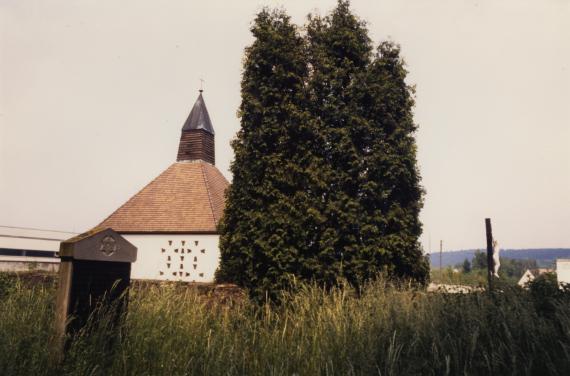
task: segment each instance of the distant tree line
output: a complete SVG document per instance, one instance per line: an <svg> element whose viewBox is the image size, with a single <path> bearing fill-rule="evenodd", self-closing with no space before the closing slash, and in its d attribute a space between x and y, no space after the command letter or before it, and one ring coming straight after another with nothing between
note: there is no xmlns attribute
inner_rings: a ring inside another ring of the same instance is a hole
<svg viewBox="0 0 570 376"><path fill-rule="evenodd" d="M501 256L500 261L499 275L505 277L515 279L519 279L527 269L538 269L537 261L533 259L518 259L502 258ZM463 273L469 273L473 271L487 270L487 253L480 251L476 251L472 260L465 258L464 262L455 266L457 268L463 271Z"/></svg>

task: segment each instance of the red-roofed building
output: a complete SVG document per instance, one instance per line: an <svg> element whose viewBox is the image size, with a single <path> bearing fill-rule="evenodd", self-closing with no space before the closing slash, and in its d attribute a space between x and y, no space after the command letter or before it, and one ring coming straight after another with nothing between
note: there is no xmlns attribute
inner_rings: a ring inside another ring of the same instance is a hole
<svg viewBox="0 0 570 376"><path fill-rule="evenodd" d="M132 268L132 278L139 279L170 280L194 282L212 282L219 262L218 235L217 227L224 210L225 200L224 194L229 183L215 166L214 130L200 90L200 94L189 115L182 129L177 158L175 162L96 227L101 228L111 228L122 235L138 248L138 257Z"/></svg>

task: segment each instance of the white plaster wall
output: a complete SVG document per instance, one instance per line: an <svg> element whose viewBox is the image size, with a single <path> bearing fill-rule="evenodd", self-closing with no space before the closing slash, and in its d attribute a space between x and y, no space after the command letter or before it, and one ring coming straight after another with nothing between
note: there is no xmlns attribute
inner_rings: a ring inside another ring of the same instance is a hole
<svg viewBox="0 0 570 376"><path fill-rule="evenodd" d="M556 263L556 268L557 278L559 283L569 283L570 285L570 259L558 259Z"/></svg>
<svg viewBox="0 0 570 376"><path fill-rule="evenodd" d="M202 282L208 283L214 281L214 275L219 263L219 235L167 234L122 234L126 239L137 247L137 260L132 264L131 278L136 279L164 280L171 281Z"/></svg>

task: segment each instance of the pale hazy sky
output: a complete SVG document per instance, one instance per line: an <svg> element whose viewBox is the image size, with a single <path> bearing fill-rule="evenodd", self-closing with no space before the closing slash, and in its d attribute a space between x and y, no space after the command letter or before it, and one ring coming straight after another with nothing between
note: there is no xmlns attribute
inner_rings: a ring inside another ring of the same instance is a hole
<svg viewBox="0 0 570 376"><path fill-rule="evenodd" d="M283 6L297 23L304 23L307 12L318 10L322 15L334 7L335 0L245 1L86 1L0 0L0 225L35 227L80 232L97 224L175 160L181 127L197 97L200 77L206 80L204 96L216 131L217 166L228 178L232 151L228 143L240 126L236 113L240 100L240 75L244 48L252 41L248 26L262 5ZM485 246L484 217L492 217L495 235L502 248L570 247L570 0L503 1L353 0L353 10L367 22L374 43L389 38L400 43L410 72L409 82L417 85L418 159L427 195L421 218L424 225L424 250L436 249L441 238L446 250Z"/></svg>

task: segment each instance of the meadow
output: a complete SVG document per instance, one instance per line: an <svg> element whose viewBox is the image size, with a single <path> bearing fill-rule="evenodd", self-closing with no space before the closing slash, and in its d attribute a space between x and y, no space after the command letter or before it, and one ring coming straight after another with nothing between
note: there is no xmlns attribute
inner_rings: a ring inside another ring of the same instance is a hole
<svg viewBox="0 0 570 376"><path fill-rule="evenodd" d="M283 293L281 305L266 304L259 306L240 293L221 294L213 290L177 284L134 284L130 292L129 308L118 334L118 340L112 348L105 347L111 335L106 312L98 312L99 319L91 330L83 332L75 339L63 363L55 364L50 359L56 289L55 282L48 278L40 282L29 282L13 276L0 275L0 374L6 375L371 375L570 375L570 294L545 286L530 292L505 286L495 293L448 294L424 292L404 284L395 285L379 279L357 293L349 287L340 287L331 291L308 285L296 286L295 292Z"/></svg>

